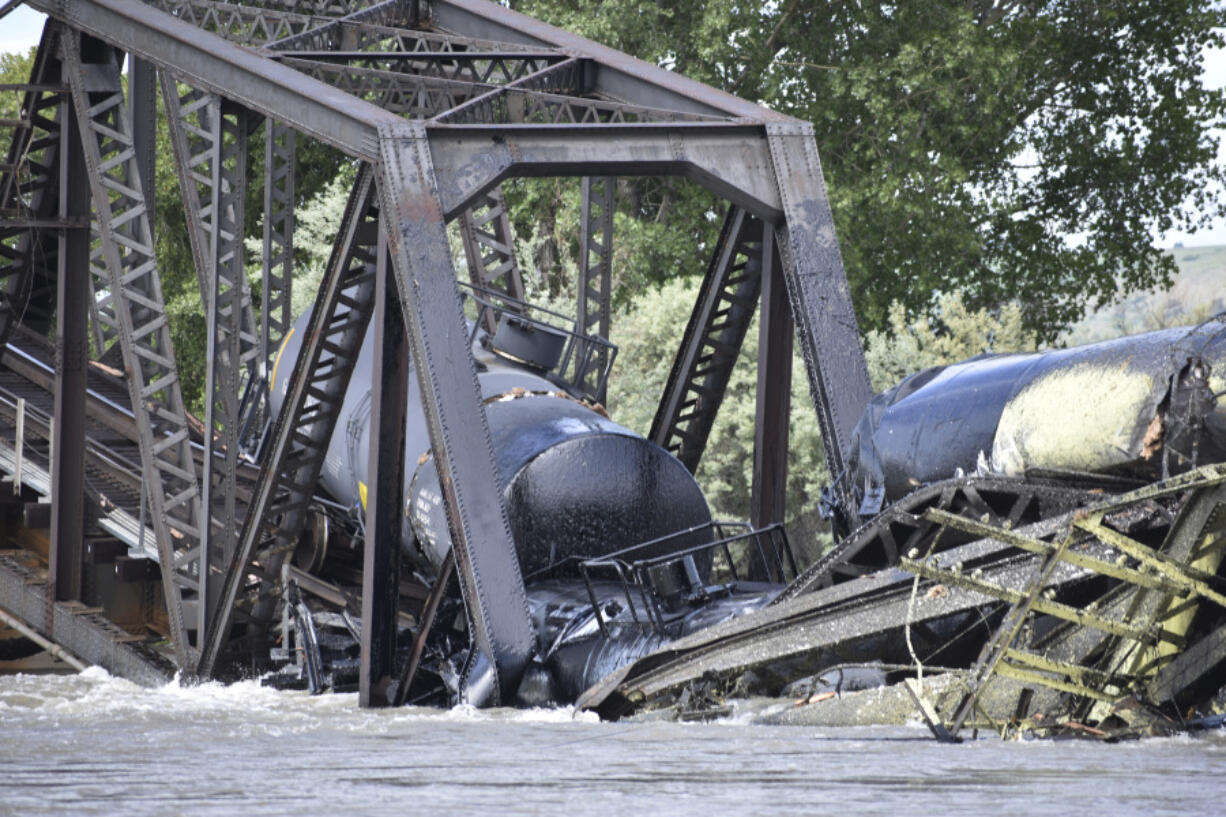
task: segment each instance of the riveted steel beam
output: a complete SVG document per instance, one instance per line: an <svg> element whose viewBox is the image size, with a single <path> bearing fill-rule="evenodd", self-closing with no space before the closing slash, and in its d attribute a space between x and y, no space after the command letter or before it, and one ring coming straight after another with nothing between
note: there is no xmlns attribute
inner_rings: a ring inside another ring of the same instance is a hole
<svg viewBox="0 0 1226 817"><path fill-rule="evenodd" d="M721 232L676 356L649 434L650 439L671 452L692 472L697 469L757 305L761 286L763 223L738 207L731 207L726 215Z"/></svg>
<svg viewBox="0 0 1226 817"><path fill-rule="evenodd" d="M188 85L205 92L221 95L253 111L281 120L300 131L359 158L373 160L377 151L376 123L398 120L396 116L346 94L172 16L158 12L138 0L29 0L29 5L162 68L173 69Z"/></svg>
<svg viewBox="0 0 1226 817"><path fill-rule="evenodd" d="M478 196L508 176L543 176L670 175L687 177L767 221L779 221L783 212L769 151L760 126L719 123L654 124L541 126L537 125L429 125L430 146L439 183L439 193L448 219L456 216Z"/></svg>
<svg viewBox="0 0 1226 817"><path fill-rule="evenodd" d="M361 653L359 673L359 703L366 708L391 705L396 693L397 667L396 662L398 598L405 469L406 419L410 381L408 343L399 293L387 261L386 220L380 223L375 287L374 346L378 357L371 375L370 460L373 467L367 491L363 563Z"/></svg>
<svg viewBox="0 0 1226 817"><path fill-rule="evenodd" d="M250 632L248 640L256 654L267 651L266 632L276 598L281 565L296 545L336 423L374 303L378 210L371 167L364 164L359 172L292 372L288 380L281 411L273 424L261 466L265 477L257 483L239 534L237 546L226 572L217 615L210 623L197 672L205 677L213 674L230 640L231 626L237 606ZM263 577L257 597L238 599L240 587L251 573Z"/></svg>
<svg viewBox="0 0 1226 817"><path fill-rule="evenodd" d="M756 410L754 433L754 456L751 489L751 523L757 528L785 521L788 465L788 449L794 330L781 269L777 259L775 230L764 228L760 248L761 283ZM772 577L781 581L783 576Z"/></svg>
<svg viewBox="0 0 1226 817"><path fill-rule="evenodd" d="M860 341L860 334L839 249L812 128L808 123L767 123L766 133L773 165L772 176L778 188L785 219L779 228L780 259L792 313L824 442L826 458L832 478L837 479L844 469L845 455L854 427L873 394ZM845 509L857 507L851 497L842 497Z"/></svg>
<svg viewBox="0 0 1226 817"><path fill-rule="evenodd" d="M204 528L198 482L190 445L190 437L152 242L149 219L120 78L120 53L84 37L92 62L84 63L82 35L73 31L62 38L64 66L81 135L101 249L100 254L118 328L131 405L139 434L142 464L163 577L163 586L176 655L181 667L194 666L198 647L196 623L185 615L185 602L198 601L201 584L199 563Z"/></svg>
<svg viewBox="0 0 1226 817"><path fill-rule="evenodd" d="M81 600L83 591L84 527L86 370L89 359L88 327L89 309L89 229L85 227L59 230L54 417L51 470L52 492L51 546L47 578L57 601ZM59 207L61 218L87 222L90 208L89 181L78 127L71 112L66 110L61 130Z"/></svg>
<svg viewBox="0 0 1226 817"><path fill-rule="evenodd" d="M523 671L535 647L536 634L528 610L523 581L496 472L491 441L450 256L443 209L438 197L429 141L424 123L405 122L379 129L382 157L379 191L413 359L449 522L474 648L463 676L462 697L477 705L512 701Z"/></svg>
<svg viewBox="0 0 1226 817"><path fill-rule="evenodd" d="M265 369L271 362L271 356L289 330L291 317L293 268L293 239L295 224L296 132L279 121L268 119L265 124L265 163L262 274L259 345L258 361Z"/></svg>
<svg viewBox="0 0 1226 817"><path fill-rule="evenodd" d="M596 335L606 339L610 337L611 323L613 232L613 219L616 203L617 178L608 176L595 178L584 176L581 183L581 208L579 278L576 331L579 335ZM576 363L583 370L574 373L574 380L589 398L599 403L605 402L610 350L607 346L595 345L593 355L579 358Z"/></svg>

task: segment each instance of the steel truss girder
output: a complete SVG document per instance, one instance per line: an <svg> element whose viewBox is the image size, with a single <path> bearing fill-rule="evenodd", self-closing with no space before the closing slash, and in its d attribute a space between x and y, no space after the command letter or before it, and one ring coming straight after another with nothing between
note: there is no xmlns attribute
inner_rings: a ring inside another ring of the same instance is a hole
<svg viewBox="0 0 1226 817"><path fill-rule="evenodd" d="M64 116L61 93L57 89L62 80L57 45L57 25L46 26L31 72L30 89L25 92L20 110L22 119L29 127L15 127L4 164L0 166L0 345L4 342L13 322L18 320L38 328L49 329L53 304L58 247L55 231L36 229L31 223L57 221L60 163L59 159L61 121Z"/></svg>
<svg viewBox="0 0 1226 817"><path fill-rule="evenodd" d="M508 703L535 648L536 632L529 614L520 567L496 474L493 450L450 256L443 210L440 204L425 124L405 122L380 129L381 153L379 190L396 280L405 313L405 323L450 528L474 649L463 674L462 697L474 704Z"/></svg>
<svg viewBox="0 0 1226 817"><path fill-rule="evenodd" d="M205 392L204 444L207 451L201 476L202 505L210 522L200 556L201 598L198 629L203 632L215 615L220 588L215 580L227 566L236 543L240 398L245 374L249 379L260 361L261 343L256 334L251 294L246 279L244 237L249 121L249 112L214 95L187 89L181 94L173 73L162 71L162 91L206 321L207 338Z"/></svg>
<svg viewBox="0 0 1226 817"><path fill-rule="evenodd" d="M509 176L599 176L668 175L688 178L765 220L776 223L782 217L782 205L770 154L760 126L722 123L675 123L667 124L549 126L525 125L429 125L430 146L439 182L439 192L448 219L457 216L474 198Z"/></svg>
<svg viewBox="0 0 1226 817"><path fill-rule="evenodd" d="M671 370L649 434L651 440L672 453L692 472L697 469L758 303L762 282L762 254L765 224L737 207L730 207Z"/></svg>
<svg viewBox="0 0 1226 817"><path fill-rule="evenodd" d="M517 301L522 301L524 297L522 278L515 254L509 215L501 187L495 187L482 196L478 203L461 214L459 221L459 228L469 273L469 279L473 286L483 290L499 293ZM493 313L488 313L487 330L491 332L495 329Z"/></svg>
<svg viewBox="0 0 1226 817"><path fill-rule="evenodd" d="M593 335L608 339L611 331L613 220L616 204L617 178L608 176L595 178L584 176L581 183L581 209L579 274L576 331L580 336ZM576 360L583 371L576 372L574 380L588 397L599 403L605 402L610 349L603 345L596 345L590 358Z"/></svg>
<svg viewBox="0 0 1226 817"><path fill-rule="evenodd" d="M507 43L461 36L430 29L403 28L381 23L394 20L400 4L393 2L360 11L298 35L266 44L266 49L280 51L302 50L307 51L345 50L349 51L366 50L416 52L478 51L530 49L526 46L515 46Z"/></svg>
<svg viewBox="0 0 1226 817"><path fill-rule="evenodd" d="M433 0L431 7L432 22L439 28L457 34L529 47L547 48L591 60L593 69L589 89L607 97L653 108L686 112L722 118L739 118L750 121L793 121L788 117L568 32L485 0Z"/></svg>
<svg viewBox="0 0 1226 817"><path fill-rule="evenodd" d="M840 253L811 123L766 123L767 141L785 218L778 229L780 257L791 310L822 435L829 472L838 490L849 491L846 481L837 479L845 467L844 453L863 410L873 394L860 341L860 334ZM855 512L854 497L843 496L843 507Z"/></svg>
<svg viewBox="0 0 1226 817"><path fill-rule="evenodd" d="M265 121L265 161L262 278L258 362L265 371L290 326L291 320L294 236L295 220L296 134L294 130L275 120L269 119Z"/></svg>
<svg viewBox="0 0 1226 817"><path fill-rule="evenodd" d="M375 160L377 152L376 123L400 121L398 117L265 58L251 50L217 37L135 0L28 0L29 5L128 52L176 73L187 84L202 91L221 95L255 112L283 121L297 130L362 159Z"/></svg>
<svg viewBox="0 0 1226 817"><path fill-rule="evenodd" d="M282 63L359 99L366 100L391 113L412 117L427 118L452 109L487 91L492 86L399 72L359 67L352 65L286 57Z"/></svg>
<svg viewBox="0 0 1226 817"><path fill-rule="evenodd" d="M199 570L203 526L200 490L191 451L188 425L163 301L147 212L120 77L120 54L107 47L104 62L91 64L88 73L82 61L80 35L74 32L62 38L64 65L81 134L105 272L117 323L134 418L137 424L145 483L159 554L169 620L179 666L193 666L196 647L190 643L194 617L185 616L185 601L197 600L201 584Z"/></svg>
<svg viewBox="0 0 1226 817"><path fill-rule="evenodd" d="M727 121L726 117L711 117L698 114L629 104L621 102L577 96L586 91L590 63L576 58L570 58L495 88L436 117L436 121L451 124L519 124L530 123L551 125L566 124L617 124L680 121Z"/></svg>
<svg viewBox="0 0 1226 817"><path fill-rule="evenodd" d="M504 85L540 72L551 66L569 59L566 55L552 52L523 52L509 51L487 52L461 51L427 52L315 51L294 51L287 54L302 60L345 64L361 68L412 74L418 76L485 85Z"/></svg>
<svg viewBox="0 0 1226 817"><path fill-rule="evenodd" d="M280 412L273 425L261 468L264 477L257 485L246 514L218 601L218 615L210 622L197 672L206 677L213 674L228 642L230 627L240 588L249 573L263 576L258 598L242 601L257 649L271 614L281 564L293 549L306 517L308 503L314 494L327 449L373 309L379 214L371 167L363 163L349 200L330 261L311 313Z"/></svg>
<svg viewBox="0 0 1226 817"><path fill-rule="evenodd" d="M246 45L258 45L299 35L330 21L328 17L296 13L263 7L209 0L144 0L150 5L204 30L221 36L230 41Z"/></svg>

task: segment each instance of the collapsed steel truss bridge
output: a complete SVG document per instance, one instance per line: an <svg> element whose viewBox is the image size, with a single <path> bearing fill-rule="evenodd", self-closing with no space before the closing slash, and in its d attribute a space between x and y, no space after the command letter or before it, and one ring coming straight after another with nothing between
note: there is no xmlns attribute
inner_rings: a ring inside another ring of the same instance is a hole
<svg viewBox="0 0 1226 817"><path fill-rule="evenodd" d="M186 674L209 678L265 654L284 561L299 538L359 346L372 320L381 356L372 388L372 428L382 441L367 497L362 643L362 701L377 705L395 673L395 562L398 545L408 367L419 377L474 644L493 671L490 701L515 684L532 651L533 633L500 493L445 227L458 220L472 284L517 298L523 293L500 183L514 177L582 177L581 257L576 331L609 336L616 176L678 176L692 180L728 202L727 215L649 436L696 469L754 311L762 305L752 521L765 525L783 519L791 351L799 343L833 474L870 390L811 126L481 0L267 0L259 5L193 0L27 0L49 16L29 83L5 89L25 94L0 183L0 335L55 337L44 475L51 508L49 567L44 587L25 579L25 593L42 593L47 609L80 600L88 465L94 467L92 370L108 366L148 508L140 526L157 558L175 661ZM255 466L239 458L243 419L289 326L294 266L295 154L301 140L318 140L352 157L359 169L287 391ZM208 336L205 416L199 429L185 409L156 260L151 219L159 95L172 145ZM248 284L243 224L249 188L262 185L264 208L259 299ZM575 377L601 400L598 361ZM262 179L247 160L263 138Z"/></svg>

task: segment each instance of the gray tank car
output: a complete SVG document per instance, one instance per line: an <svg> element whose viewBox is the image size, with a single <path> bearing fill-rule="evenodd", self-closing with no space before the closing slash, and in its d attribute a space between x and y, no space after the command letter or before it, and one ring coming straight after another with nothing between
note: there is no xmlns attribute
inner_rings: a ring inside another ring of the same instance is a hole
<svg viewBox="0 0 1226 817"><path fill-rule="evenodd" d="M603 408L571 394L562 379L551 374L558 357L548 351L550 329L506 313L493 335L474 329L472 348L488 421L496 467L538 637L538 654L519 691L520 704L567 702L608 673L687 633L770 602L780 585L750 582L709 585L713 557L705 547L724 536L693 476L671 453L609 419ZM318 523L295 558L301 567L328 575L329 541L357 538L370 467L370 387L374 332L364 341L321 473L321 495L335 512L342 507L354 523L346 535ZM402 549L413 571L428 584L441 573L452 545L416 377L410 375L406 432ZM305 315L286 337L272 372L271 405L280 410L305 328ZM437 676L450 688L453 668L463 662L467 645L440 637L435 654ZM629 569L584 575L581 562L612 556ZM661 563L625 576L652 559Z"/></svg>
<svg viewBox="0 0 1226 817"><path fill-rule="evenodd" d="M494 448L496 465L524 575L545 572L577 558L591 558L712 521L704 496L690 472L671 454L613 421L597 406L581 401L544 376L545 372L499 354L484 332L477 332L472 347ZM406 555L425 575L435 574L452 548L416 377L410 376L404 482L407 491L402 536ZM373 331L365 339L323 468L321 485L336 502L354 508L364 507L370 456L370 368L373 357ZM271 399L274 410L280 409L305 326L305 316L297 322L282 347L273 370Z"/></svg>

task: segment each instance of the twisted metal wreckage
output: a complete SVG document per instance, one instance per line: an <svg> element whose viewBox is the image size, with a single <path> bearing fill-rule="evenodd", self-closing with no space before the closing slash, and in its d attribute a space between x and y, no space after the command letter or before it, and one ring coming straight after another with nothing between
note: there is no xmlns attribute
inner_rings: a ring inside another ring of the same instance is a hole
<svg viewBox="0 0 1226 817"><path fill-rule="evenodd" d="M481 0L272 0L256 5L199 0L28 0L49 16L29 83L2 89L24 95L0 175L0 333L7 342L0 372L0 467L7 475L0 608L17 630L140 683L270 672L274 684L359 689L361 703L581 704L606 715L713 717L737 705L768 722L882 722L921 713L949 740L967 723L1104 735L1211 724L1221 701L1226 638L1220 565L1223 542L1226 328L1221 322L1044 355L985 358L918 374L872 399L811 127ZM617 350L608 339L616 176L683 176L728 200L727 215L647 439L616 425L600 407ZM159 89L179 181L208 336L205 417L196 420L184 406L157 268L151 218ZM581 259L574 317L526 304L500 183L528 175L582 177ZM751 521L715 522L693 477L757 305L761 304ZM826 497L838 544L800 571L783 530L792 342L799 342L834 481ZM291 325L296 148L314 139L347 154L359 169L313 309ZM264 209L258 304L242 241L250 190L263 184ZM446 232L453 222L462 237L469 282L457 281Z"/></svg>

